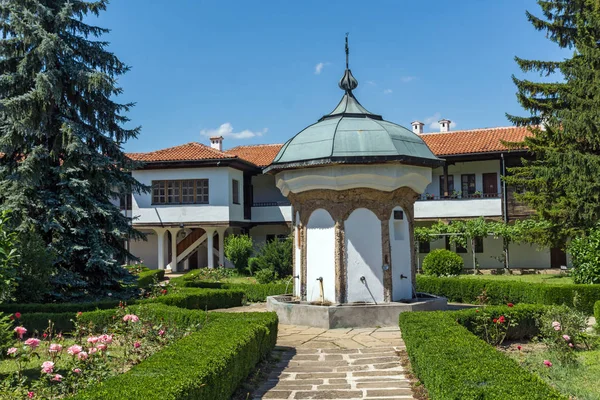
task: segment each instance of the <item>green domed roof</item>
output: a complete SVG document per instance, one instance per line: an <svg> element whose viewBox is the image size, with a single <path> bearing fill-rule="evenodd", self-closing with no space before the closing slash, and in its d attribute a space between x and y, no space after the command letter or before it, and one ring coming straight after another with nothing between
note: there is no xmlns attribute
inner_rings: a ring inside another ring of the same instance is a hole
<svg viewBox="0 0 600 400"><path fill-rule="evenodd" d="M358 83L352 74L348 67L338 85L346 92L333 112L324 116L316 123L307 127L285 143L269 167L265 171L272 171L341 163L353 164L387 162L399 162L407 164L436 167L442 165L443 161L435 156L421 138L410 130L399 125L384 120L380 115L372 114L363 107L353 95L352 90L357 87Z"/></svg>

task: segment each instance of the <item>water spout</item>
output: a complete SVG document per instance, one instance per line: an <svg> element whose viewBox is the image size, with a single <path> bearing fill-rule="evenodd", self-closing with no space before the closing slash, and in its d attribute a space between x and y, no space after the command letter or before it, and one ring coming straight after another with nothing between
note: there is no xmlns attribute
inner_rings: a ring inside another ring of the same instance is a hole
<svg viewBox="0 0 600 400"><path fill-rule="evenodd" d="M287 283L286 284L285 294L289 294L288 291L288 287L290 282L294 279L299 279L299 275L295 275L297 276L291 276Z"/></svg>
<svg viewBox="0 0 600 400"><path fill-rule="evenodd" d="M324 292L323 279L324 278L320 277L316 279L320 282L320 292L321 304L325 303L324 302Z"/></svg>
<svg viewBox="0 0 600 400"><path fill-rule="evenodd" d="M377 305L377 302L372 293L366 281L366 279L363 275L362 277L361 275L360 280L365 286L365 287L369 293L372 298L374 303Z"/></svg>

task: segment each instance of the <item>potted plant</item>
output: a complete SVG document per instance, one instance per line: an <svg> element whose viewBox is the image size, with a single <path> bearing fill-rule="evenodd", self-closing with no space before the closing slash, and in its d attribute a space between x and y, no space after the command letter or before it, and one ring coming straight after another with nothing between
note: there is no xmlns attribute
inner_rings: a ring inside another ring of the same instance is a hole
<svg viewBox="0 0 600 400"><path fill-rule="evenodd" d="M432 200L434 199L434 195L429 193L426 193L425 195L425 199L428 200Z"/></svg>
<svg viewBox="0 0 600 400"><path fill-rule="evenodd" d="M462 193L463 192L459 191L454 190L450 196L452 199L456 199L461 198L462 194Z"/></svg>
<svg viewBox="0 0 600 400"><path fill-rule="evenodd" d="M473 193L472 196L474 198L480 198L482 197L482 193L481 191L477 191Z"/></svg>

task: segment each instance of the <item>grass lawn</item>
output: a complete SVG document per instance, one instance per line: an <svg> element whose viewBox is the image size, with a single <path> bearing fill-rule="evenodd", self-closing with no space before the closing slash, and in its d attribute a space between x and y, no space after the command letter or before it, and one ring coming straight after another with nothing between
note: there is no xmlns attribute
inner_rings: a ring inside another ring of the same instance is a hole
<svg viewBox="0 0 600 400"><path fill-rule="evenodd" d="M600 350L584 351L580 351L578 355L578 363L571 366L564 366L554 361L552 367L546 367L543 363L544 360L554 360L553 355L539 346L529 349L527 345L524 345L523 351L520 353L514 349L509 352L510 356L520 362L523 367L535 373L564 394L572 396L578 400L600 400L600 386L598 382L600 378Z"/></svg>
<svg viewBox="0 0 600 400"><path fill-rule="evenodd" d="M507 274L503 275L492 275L488 274L484 275L470 275L460 275L460 279L474 279L497 280L512 280L533 283L541 283L555 285L573 284L572 278L564 275L544 274L512 275Z"/></svg>

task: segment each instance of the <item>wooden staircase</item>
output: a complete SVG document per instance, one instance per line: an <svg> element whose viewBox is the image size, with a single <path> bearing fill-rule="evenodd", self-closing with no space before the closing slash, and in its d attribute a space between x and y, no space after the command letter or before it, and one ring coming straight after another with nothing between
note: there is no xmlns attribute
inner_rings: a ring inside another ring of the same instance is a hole
<svg viewBox="0 0 600 400"><path fill-rule="evenodd" d="M205 230L204 230L200 228L194 228L191 233L178 243L177 244L177 253L178 255L182 254L185 250L199 239L205 234Z"/></svg>

